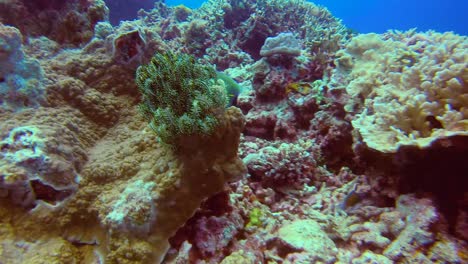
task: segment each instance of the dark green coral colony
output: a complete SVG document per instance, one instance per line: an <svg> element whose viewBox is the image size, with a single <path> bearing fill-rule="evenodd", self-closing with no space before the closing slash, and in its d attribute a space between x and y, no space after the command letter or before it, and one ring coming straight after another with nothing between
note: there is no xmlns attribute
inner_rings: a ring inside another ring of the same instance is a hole
<svg viewBox="0 0 468 264"><path fill-rule="evenodd" d="M143 65L138 68L136 74L136 83L142 95L142 101L139 107L143 115L149 122L151 127L157 134L161 142L176 148L180 138L197 134L202 135L212 134L219 122L218 117L224 110L227 100L225 92L215 86L216 72L212 67L197 63L194 57L186 54L176 54L167 52L156 54L147 65Z"/></svg>

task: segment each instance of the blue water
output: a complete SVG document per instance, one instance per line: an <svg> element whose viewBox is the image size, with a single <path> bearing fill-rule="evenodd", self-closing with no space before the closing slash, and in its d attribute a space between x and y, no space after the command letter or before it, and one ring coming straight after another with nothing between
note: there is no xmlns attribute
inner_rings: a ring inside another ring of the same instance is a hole
<svg viewBox="0 0 468 264"><path fill-rule="evenodd" d="M373 32L380 33L384 32L389 29L407 30L415 27L420 31L425 31L431 29L441 32L452 31L462 35L468 35L468 0L315 0L314 3L322 5L326 7L337 17L341 19L346 26L358 32L363 33ZM119 16L111 16L112 21L115 25L120 20L135 18L138 7L148 8L155 1L147 0L106 0L112 12L120 12ZM166 4L173 5L183 4L192 8L197 8L205 1L197 0L166 0ZM112 8L112 5L126 6L124 12Z"/></svg>
<svg viewBox="0 0 468 264"><path fill-rule="evenodd" d="M431 29L439 32L452 31L464 35L468 35L468 0L351 0L315 0L314 3L325 6L332 12L334 16L342 19L346 26L359 32L364 33L372 32L381 33L389 29L406 30L412 28L417 27L418 31L425 31Z"/></svg>

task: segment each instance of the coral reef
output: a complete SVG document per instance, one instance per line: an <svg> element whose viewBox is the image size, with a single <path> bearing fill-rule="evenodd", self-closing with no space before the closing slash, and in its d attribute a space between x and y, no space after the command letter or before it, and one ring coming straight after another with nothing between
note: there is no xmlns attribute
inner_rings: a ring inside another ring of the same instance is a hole
<svg viewBox="0 0 468 264"><path fill-rule="evenodd" d="M265 147L249 148L249 154L244 154L243 162L246 164L253 181L261 182L265 187L280 188L286 186L301 189L312 181L314 177L314 170L316 166L316 162L313 156L314 151L312 147L315 142L309 141L301 141L293 143L269 144Z"/></svg>
<svg viewBox="0 0 468 264"><path fill-rule="evenodd" d="M144 49L145 43L140 34L138 30L134 30L124 34L120 34L114 41L114 54L115 60L119 61L123 64L128 64L135 60L141 62L141 58L143 49Z"/></svg>
<svg viewBox="0 0 468 264"><path fill-rule="evenodd" d="M290 56L294 57L300 55L302 48L299 42L292 33L288 32L289 33L281 33L274 37L270 37L266 39L264 45L261 47L260 54L263 57L268 57L277 55L280 56Z"/></svg>
<svg viewBox="0 0 468 264"><path fill-rule="evenodd" d="M292 263L319 262L332 263L335 259L337 251L335 244L322 229L320 225L313 220L297 220L291 223L283 225L276 234L279 244L283 243L279 249L288 248L290 252L285 259L285 263ZM301 253L295 255L294 251ZM280 255L281 251L276 254Z"/></svg>
<svg viewBox="0 0 468 264"><path fill-rule="evenodd" d="M210 136L214 131L219 123L219 116L223 114L227 99L224 87L215 87L215 72L213 68L196 63L194 58L185 54L178 55L169 52L162 54L156 54L148 65L139 66L136 73L136 83L142 95L142 102L139 107L143 115L150 123L150 127L154 130L161 142L176 148L180 148L183 138L198 135Z"/></svg>
<svg viewBox="0 0 468 264"><path fill-rule="evenodd" d="M22 41L22 36L18 29L0 24L0 104L3 110L19 111L28 107L37 107L43 98L44 88L41 82L43 78L43 72L38 61L25 55L23 50Z"/></svg>
<svg viewBox="0 0 468 264"><path fill-rule="evenodd" d="M375 34L362 35L355 38L347 45L346 49L340 52L341 56L337 59L338 71L346 72L350 81L345 88L350 96L357 99L347 105L347 110L355 115L353 126L358 130L364 141L369 147L385 153L396 152L400 146L415 145L421 147L428 146L434 141L440 138L446 138L458 135L466 135L468 113L466 108L468 95L467 87L468 77L466 48L468 48L467 38L448 33L443 34L431 32L425 34L412 32L407 34L396 33L379 36ZM445 45L439 46L442 41Z"/></svg>
<svg viewBox="0 0 468 264"><path fill-rule="evenodd" d="M95 25L100 21L108 19L108 9L103 0L93 0L87 1L75 0L71 1L49 0L30 1L24 0L8 0L0 2L0 22L17 28L26 36L45 36L62 44L80 45L89 41L93 35Z"/></svg>
<svg viewBox="0 0 468 264"><path fill-rule="evenodd" d="M0 0L0 123L0 258L2 263L196 263L468 263L468 191L465 184L468 147L466 123L467 107L467 37L451 33L390 31L383 34L353 34L324 8L302 0L209 0L199 9L165 5L163 1L151 2L153 9L139 11L137 19L113 25L108 22L107 8L101 0L46 1Z"/></svg>
<svg viewBox="0 0 468 264"><path fill-rule="evenodd" d="M45 137L43 130L50 129L46 127L40 129L34 126L23 126L19 127L14 127L6 137L0 143L2 161L0 162L1 172L1 189L11 199L13 203L26 207L34 206L37 202L41 201L49 203L53 205L71 195L76 189L79 180L79 176L76 171L81 165L79 159L86 157L82 149L74 149L70 146L77 142L70 141L66 147L65 145L67 136L73 136L69 131L59 131L70 134L60 136L52 134ZM62 146L59 146L51 140L52 137L58 139ZM2 130L7 130L7 127L2 127Z"/></svg>
<svg viewBox="0 0 468 264"><path fill-rule="evenodd" d="M225 28L225 32L234 39L238 39L238 47L246 52L255 59L260 58L260 49L267 37L272 37L284 32L294 32L298 34L300 38L305 40L306 48L309 52L325 54L329 52L331 53L337 50L341 42L347 33L345 28L325 9L305 1L292 1L282 0L268 1L264 0L250 1L241 1L225 0L223 1L209 1L200 8L200 17L205 20L210 21L209 26L216 28ZM288 22L281 21L279 13L288 18ZM327 40L323 41L325 35Z"/></svg>

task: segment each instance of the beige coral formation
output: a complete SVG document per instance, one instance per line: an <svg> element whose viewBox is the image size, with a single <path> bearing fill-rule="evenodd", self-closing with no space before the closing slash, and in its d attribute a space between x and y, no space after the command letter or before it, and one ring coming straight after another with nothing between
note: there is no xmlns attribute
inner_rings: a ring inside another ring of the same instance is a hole
<svg viewBox="0 0 468 264"><path fill-rule="evenodd" d="M134 109L124 113L120 124L113 128L95 145L88 149L89 160L81 172L82 180L76 195L69 200L62 209L51 210L43 207L35 208L36 216L29 221L36 221L42 225L42 218L55 224L51 237L37 240L59 239L61 232L65 233L65 239L86 244L99 244L99 255L107 257L107 263L143 263L163 256L168 246L167 240L191 215L205 197L222 190L225 182L244 173L245 169L236 152L239 137L243 124L243 116L237 108L230 108L227 112L222 125L206 147L197 146L198 150L189 157L179 157L159 147L155 137ZM82 117L81 121L74 121L83 125L89 122L76 110L69 116L62 115L65 124L74 118L73 114ZM122 197L126 198L121 206L130 207L130 212L119 208ZM38 123L47 122L48 117L40 117L34 120ZM144 185L133 192L127 191L135 185ZM32 224L27 221L13 225ZM206 159L205 151L213 154Z"/></svg>
<svg viewBox="0 0 468 264"><path fill-rule="evenodd" d="M32 210L30 218L20 222L13 222L11 229L27 229L33 226L36 231L30 233L31 241L44 241L41 243L65 243L57 249L67 246L72 251L79 250L69 242L88 245L81 254L107 259L105 263L148 263L162 258L168 247L168 239L193 213L203 199L210 195L222 190L225 182L239 176L245 172L244 164L237 157L237 148L240 133L244 123L242 113L236 108L228 109L222 124L214 137L205 146L195 145L198 149L189 156L178 156L165 149L158 146L156 138L137 113L135 108L121 113L121 121L94 145L88 149L88 161L80 172L81 180L77 193L64 203L64 207L52 209L41 204ZM73 122L83 124L90 123L76 109L68 116L61 114L64 124L79 116L82 120ZM29 212L16 209L11 212L4 210L2 220L24 217ZM48 118L36 114L35 124L47 122ZM83 137L97 137L88 130L83 130ZM80 262L82 257L75 257L73 261ZM24 239L21 235L14 238L20 240ZM10 123L18 120L12 116ZM53 109L41 109L50 113ZM82 142L83 147L89 145ZM59 261L49 263L64 263Z"/></svg>
<svg viewBox="0 0 468 264"><path fill-rule="evenodd" d="M264 187L251 175L226 186L247 172L238 154L240 136L245 124L244 116L238 108L232 107L219 112L219 125L211 136L196 135L180 139L182 147L175 151L159 144L157 137L137 111L139 97L134 74L138 63L143 63L156 51L183 50L182 39L195 45L206 44L200 29L216 27L216 13L209 13L206 6L202 13L179 19L184 23L166 28L171 18L161 22L142 19L123 23L116 28L100 22L92 39L92 27L79 34L73 32L61 39L51 38L69 26L61 24L50 36L28 38L24 31L15 33L24 40L21 47L25 57L38 60L43 71L44 98L32 107L14 111L0 108L0 264L33 263L161 263L169 249L168 263L327 263L444 263L465 263L466 245L445 232L445 221L432 197L404 195L384 184L394 185L395 177L380 176L378 168L371 167L358 173L344 166L339 172L327 169L313 145L322 142L307 132L307 140L296 140L296 146L307 143L303 153L319 157L309 181L301 182L300 186ZM468 38L448 33L417 33L410 31L358 35L338 54L331 84L344 88L351 99L345 107L356 135L371 148L386 153L393 153L403 146L424 146L468 135L468 53ZM313 53L323 47L334 54L344 39L333 39L345 28L325 10L301 0L275 0L272 8L263 0L257 2L262 14L281 12L281 7L293 12L298 4L313 15L305 25L317 23L315 27L301 27L309 51ZM192 228L210 232L210 226L190 224L197 209L198 220L212 218L219 221L199 223L223 223L225 228L234 230L231 238L219 231L220 237L187 237L179 248L171 243L179 237L174 233ZM227 70L247 83L253 78L248 64L253 59L240 48L238 57L218 57L217 47L230 50L227 39L207 48L205 61L239 59L243 68ZM285 153L281 161L296 160L293 143L244 138L246 161L259 150L277 147ZM216 9L217 15L235 14L244 1L209 1L212 8L232 2L240 5ZM220 192L228 198L220 205L215 198L213 208L200 206ZM283 32L280 22L265 23L274 33ZM88 0L96 7L91 15L100 10L103 0ZM39 28L31 27L31 36L40 35ZM74 49L64 48L63 43L80 45ZM324 32L331 32L329 41L322 41ZM169 260L176 250L180 253L174 262ZM237 26L221 33L239 32ZM204 243L206 256L198 256ZM115 48L119 41L125 42L122 49ZM303 16L297 16L296 24L301 25ZM346 158L338 150L336 159ZM329 55L322 57L317 61L328 61ZM225 215L215 217L218 209Z"/></svg>
<svg viewBox="0 0 468 264"><path fill-rule="evenodd" d="M244 174L246 169L237 155L240 134L244 125L244 117L238 108L227 108L213 136L186 139L183 155L161 147L157 142L156 136L148 127L137 111L138 98L132 71L114 61L107 40L95 39L81 50L57 50L55 41L43 39L32 39L26 50L29 56L40 58L45 74L46 98L40 107L15 113L4 111L0 117L0 140L5 147L3 155L19 155L17 150L34 154L34 148L29 145L10 144L19 130L32 135L21 139L26 142L33 140L39 154L44 153L50 158L51 173L39 174L38 179L46 179L39 190L42 195L33 195L26 204L12 204L12 189L1 187L0 226L1 231L0 259L6 263L158 263L164 256L169 246L168 239L194 212L205 198L223 190L225 183ZM51 191L49 184L53 187L72 186L66 196L58 201L49 201ZM0 167L0 179L7 177L11 171L29 171L14 163L6 163L2 160ZM39 51L36 46L48 46Z"/></svg>
<svg viewBox="0 0 468 264"><path fill-rule="evenodd" d="M311 263L316 262L331 263L336 260L336 255L338 251L334 243L322 229L319 223L311 219L307 220L296 220L291 223L283 225L278 231L278 238L301 253L297 256L294 254L289 254L286 263L296 263L296 261L304 263L307 262Z"/></svg>
<svg viewBox="0 0 468 264"><path fill-rule="evenodd" d="M326 213L309 205L298 205L306 212L308 220L301 221L314 221L323 231L310 232L305 228L301 229L301 237L309 233L316 235L323 234L319 239L322 247L328 257L334 255L335 243L338 247L337 261L341 263L369 263L373 258L374 263L397 263L408 260L417 263L433 263L433 260L450 259L454 263L458 263L462 258L460 246L448 239L445 231L435 231L439 218L437 210L431 200L426 198L417 198L413 195L400 195L395 202L395 208L381 208L370 206L363 206L354 210L349 214L343 211L339 211L334 214ZM284 223L280 230L287 230L290 236L294 236L295 231L286 229ZM301 239L305 245L312 239ZM320 256L320 252L314 252L313 256ZM314 224L306 223L311 228ZM326 242L331 239L336 243ZM302 255L309 251L303 250ZM346 242L344 248L342 242ZM328 245L328 250L325 250Z"/></svg>
<svg viewBox="0 0 468 264"><path fill-rule="evenodd" d="M0 176L4 182L0 189L6 192L4 196L9 198L16 204L28 207L33 205L34 200L46 200L53 204L61 201L77 188L80 177L78 172L87 160L86 148L93 144L100 132L96 125L84 119L80 112L69 107L64 107L56 109L30 109L14 114L4 114L0 119L1 154L2 158L0 162ZM54 188L56 192L51 194L48 190L46 194L36 187ZM29 192L35 188L35 195ZM76 124L81 124L79 128Z"/></svg>
<svg viewBox="0 0 468 264"><path fill-rule="evenodd" d="M4 221L0 225L0 230L2 241L0 245L0 254L2 258L2 263L6 264L15 263L26 263L30 264L51 263L77 263L77 261L80 257L80 252L72 243L61 238L60 237L48 238L43 237L43 240L37 241L30 239L34 236L28 237L21 241L17 240L18 235L24 235L21 230L16 230L9 224ZM0 212L0 216L4 217L9 214L3 208ZM28 232L32 231L31 229L27 229ZM8 220L13 221L13 219L9 219Z"/></svg>
<svg viewBox="0 0 468 264"><path fill-rule="evenodd" d="M214 151L214 146L226 146L225 150L235 149L240 131L243 123L239 111L233 108L227 111L225 125L221 128L218 141L207 144L205 149L200 148L189 157L176 156L163 149L157 147L156 140L148 128L140 135L135 135L135 131L124 132L119 130L118 135L108 135L109 144L102 141L101 146L97 147L95 155L96 159L91 161L89 169L84 168L84 174L97 175L97 182L90 184L92 189L96 185L105 186L93 205L98 214L101 222L108 225L112 235L109 236L111 248L116 248L108 253L108 262L122 263L128 251L133 252L133 246L139 243L147 249L144 253L135 253L134 263L145 263L150 259L163 257L168 247L167 239L189 218L205 197L222 190L224 182L244 172L243 164L237 158L237 153L230 151L223 153ZM129 187L137 182L144 182L150 191L138 190L133 196L149 195L154 207L146 206L138 202L147 198L137 198L127 199L128 206L133 207L133 211L128 215L124 215L124 222L134 222L125 228L113 225L114 220L110 216L115 215L116 204ZM128 142L123 144L114 144L115 136L121 137L119 142ZM140 120L136 131L144 130L144 125ZM226 130L233 131L234 138L226 137ZM212 159L206 158L205 151L213 153ZM149 217L148 209L154 211L153 217ZM146 228L134 228L135 225L146 226ZM102 162L115 159L116 163ZM133 238L133 242L129 244L125 241ZM128 129L128 123L120 129ZM85 193L87 188L81 188Z"/></svg>
<svg viewBox="0 0 468 264"><path fill-rule="evenodd" d="M398 147L412 145L422 147L428 146L438 139L459 135L468 136L468 53L468 38L450 33L415 33L411 31L406 33L398 32L390 32L385 35L370 34L360 35L352 39L345 49L339 52L337 61L338 71L346 73L350 81L345 89L351 97L356 99L354 105L349 103L347 111L355 115L352 124L362 137L368 147L387 153L397 152Z"/></svg>

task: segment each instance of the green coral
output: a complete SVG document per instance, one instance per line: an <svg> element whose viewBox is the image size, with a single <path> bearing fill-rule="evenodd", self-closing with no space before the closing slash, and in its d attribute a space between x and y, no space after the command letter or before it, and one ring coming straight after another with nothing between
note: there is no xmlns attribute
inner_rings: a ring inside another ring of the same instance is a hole
<svg viewBox="0 0 468 264"><path fill-rule="evenodd" d="M261 208L256 207L252 209L249 214L249 221L247 225L246 226L247 228L255 226L256 227L261 227L264 225L265 211Z"/></svg>
<svg viewBox="0 0 468 264"><path fill-rule="evenodd" d="M327 84L322 80L315 80L315 81L311 83L311 91L314 93L316 102L319 104L326 103L326 97L324 89L326 89L323 87Z"/></svg>
<svg viewBox="0 0 468 264"><path fill-rule="evenodd" d="M147 65L143 65L138 68L136 74L136 83L142 95L142 100L139 109L157 135L162 143L176 148L181 137L196 135L211 135L219 123L218 117L223 113L227 102L227 98L223 88L215 86L216 71L210 66L202 65L196 62L194 57L186 54L175 54L170 52L156 54Z"/></svg>

